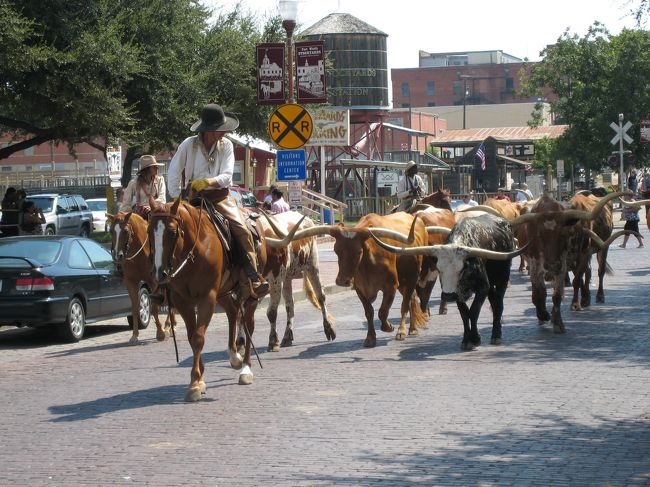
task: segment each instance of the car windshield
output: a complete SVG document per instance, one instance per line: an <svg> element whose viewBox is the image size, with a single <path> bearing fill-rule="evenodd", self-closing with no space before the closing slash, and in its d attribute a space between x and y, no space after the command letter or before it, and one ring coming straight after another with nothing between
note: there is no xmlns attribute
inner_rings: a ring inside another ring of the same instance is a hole
<svg viewBox="0 0 650 487"><path fill-rule="evenodd" d="M53 208L53 203L54 199L49 197L28 197L26 201L33 201L37 207L41 208L45 214L46 213L51 212Z"/></svg>
<svg viewBox="0 0 650 487"><path fill-rule="evenodd" d="M61 249L62 244L58 241L34 239L22 240L0 240L0 257L20 257L32 259L43 265L48 265L53 263L56 259ZM7 265L15 265L15 261L0 259L0 266Z"/></svg>
<svg viewBox="0 0 650 487"><path fill-rule="evenodd" d="M243 206L248 207L256 207L257 204L257 200L253 193L248 191L242 191L242 194L241 192Z"/></svg>
<svg viewBox="0 0 650 487"><path fill-rule="evenodd" d="M106 211L107 209L107 202L103 200L91 201L93 200L88 200L86 201L88 206L91 211Z"/></svg>

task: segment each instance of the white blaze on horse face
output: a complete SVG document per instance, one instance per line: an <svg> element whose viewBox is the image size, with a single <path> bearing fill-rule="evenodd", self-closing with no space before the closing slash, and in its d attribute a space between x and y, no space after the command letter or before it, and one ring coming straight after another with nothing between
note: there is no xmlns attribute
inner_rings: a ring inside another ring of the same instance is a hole
<svg viewBox="0 0 650 487"><path fill-rule="evenodd" d="M457 248L442 248L438 253L438 261L437 266L440 276L440 280L442 292L447 293L452 293L457 292L458 285L460 274L464 266L466 256L466 252Z"/></svg>
<svg viewBox="0 0 650 487"><path fill-rule="evenodd" d="M162 269L163 238L165 229L164 223L160 219L154 229L154 265L155 275L159 275Z"/></svg>
<svg viewBox="0 0 650 487"><path fill-rule="evenodd" d="M121 227L119 224L115 224L117 225L114 225L115 239L115 244L118 255L122 255L122 251L119 247L120 239Z"/></svg>

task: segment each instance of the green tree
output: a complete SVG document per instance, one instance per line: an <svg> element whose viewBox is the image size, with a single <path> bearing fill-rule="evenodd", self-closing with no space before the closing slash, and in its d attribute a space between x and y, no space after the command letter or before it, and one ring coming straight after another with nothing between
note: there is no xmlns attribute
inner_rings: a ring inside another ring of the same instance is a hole
<svg viewBox="0 0 650 487"><path fill-rule="evenodd" d="M625 120L631 120L635 127L634 143L629 146L642 161L648 158L647 149L639 144L639 119L650 112L650 33L638 30L625 30L617 36L611 36L604 26L596 22L582 39L567 32L554 44L543 51L544 59L532 67L529 75L524 81L523 92L528 95L541 95L545 89L549 89L557 96L557 100L551 102L552 110L556 113L558 122L570 126L557 142L557 156L574 166L578 164L588 170L599 170L606 165L612 149L610 140L614 134L609 126L612 121L618 121L618 113L625 113Z"/></svg>

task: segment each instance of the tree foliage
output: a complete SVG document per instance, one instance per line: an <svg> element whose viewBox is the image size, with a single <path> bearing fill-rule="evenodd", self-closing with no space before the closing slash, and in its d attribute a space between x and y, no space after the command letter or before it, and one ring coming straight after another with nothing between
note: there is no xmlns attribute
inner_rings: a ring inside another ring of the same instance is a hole
<svg viewBox="0 0 650 487"><path fill-rule="evenodd" d="M65 142L70 146L85 141L106 152L107 146L119 143L128 147L122 182L124 186L130 177L132 161L144 153L173 149L189 133L188 128L196 119L203 104L213 101L238 114L246 133L264 135L268 110L257 105L255 47L257 43L281 40L280 18L259 19L240 5L233 6L233 12L219 12L214 22L210 12L196 0L36 0L25 1L0 0L0 16L4 20L0 33L0 134L12 134L12 143L0 149L0 160L19 150L48 141Z"/></svg>
<svg viewBox="0 0 650 487"><path fill-rule="evenodd" d="M567 31L556 43L543 51L544 59L532 67L529 76L524 81L523 91L528 95L540 94L549 87L558 99L550 103L558 122L570 126L556 144L557 155L573 165L579 165L588 170L599 170L605 166L613 148L609 143L614 134L609 126L611 122L618 122L618 114L623 112L625 119L634 123L634 132L629 131L635 142L628 147L635 153L640 161L646 161L649 155L647 149L639 143L639 120L650 115L650 32L638 30L623 30L618 36L611 36L603 25L595 23L582 38Z"/></svg>

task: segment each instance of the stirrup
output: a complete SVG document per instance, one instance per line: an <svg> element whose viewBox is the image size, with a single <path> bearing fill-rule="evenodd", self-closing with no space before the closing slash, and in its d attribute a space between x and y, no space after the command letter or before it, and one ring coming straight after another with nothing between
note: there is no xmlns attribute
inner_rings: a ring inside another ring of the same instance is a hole
<svg viewBox="0 0 650 487"><path fill-rule="evenodd" d="M250 279L248 279L250 294L253 299L259 300L265 296L269 291L270 287L268 282L260 280L253 281Z"/></svg>

